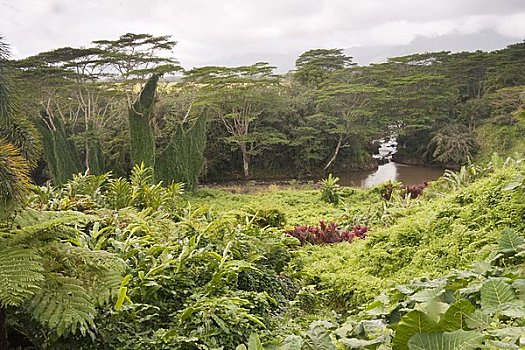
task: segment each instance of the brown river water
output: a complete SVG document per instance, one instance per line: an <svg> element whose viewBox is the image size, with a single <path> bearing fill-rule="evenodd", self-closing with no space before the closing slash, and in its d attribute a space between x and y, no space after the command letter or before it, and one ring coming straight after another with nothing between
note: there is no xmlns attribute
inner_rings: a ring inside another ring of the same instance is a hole
<svg viewBox="0 0 525 350"><path fill-rule="evenodd" d="M339 185L346 186L368 188L390 180L402 182L405 185L414 185L419 184L425 181L430 181L435 180L444 174L444 169L440 168L399 164L394 162L390 162L379 166L376 170L353 172L341 173L335 174L340 178Z"/></svg>

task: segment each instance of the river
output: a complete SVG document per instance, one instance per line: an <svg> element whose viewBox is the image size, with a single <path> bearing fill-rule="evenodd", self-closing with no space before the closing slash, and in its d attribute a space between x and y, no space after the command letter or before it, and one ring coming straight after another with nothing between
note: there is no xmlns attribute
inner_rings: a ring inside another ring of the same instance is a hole
<svg viewBox="0 0 525 350"><path fill-rule="evenodd" d="M430 181L435 180L444 174L444 169L431 167L407 165L395 163L391 161L387 163L379 166L377 170L342 173L337 175L340 179L339 184L345 186L368 188L390 180L401 182L406 185L412 185L419 184L425 181Z"/></svg>
<svg viewBox="0 0 525 350"><path fill-rule="evenodd" d="M406 185L414 185L429 181L435 180L444 174L444 169L440 168L399 164L392 161L392 155L397 152L397 140L394 136L386 140L379 140L379 144L378 153L373 155L380 163L378 169L369 171L348 172L337 174L340 179L339 184L345 186L368 188L390 180L393 181L398 181Z"/></svg>

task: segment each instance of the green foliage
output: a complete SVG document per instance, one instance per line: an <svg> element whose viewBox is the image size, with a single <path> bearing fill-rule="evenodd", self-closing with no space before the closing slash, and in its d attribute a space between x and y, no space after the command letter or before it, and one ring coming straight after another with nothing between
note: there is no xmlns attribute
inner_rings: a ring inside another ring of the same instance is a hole
<svg viewBox="0 0 525 350"><path fill-rule="evenodd" d="M131 154L132 165L139 165L143 162L145 166L153 168L155 164L155 137L152 123L157 85L160 76L156 74L149 78L147 82L144 86L137 101L133 104L128 113L128 118L130 134Z"/></svg>
<svg viewBox="0 0 525 350"><path fill-rule="evenodd" d="M81 172L82 167L78 151L75 145L67 135L68 134L62 122L58 119L53 122L53 126L49 128L50 123L42 119L38 122L37 126L42 135L43 142L44 156L49 174L55 184L62 184L73 177L73 175Z"/></svg>
<svg viewBox="0 0 525 350"><path fill-rule="evenodd" d="M21 118L14 118L6 125L2 125L0 128L0 139L2 138L6 140L18 149L24 159L26 159L31 168L35 168L41 155L41 149L42 147L40 138L38 136L38 132L33 124L29 120Z"/></svg>
<svg viewBox="0 0 525 350"><path fill-rule="evenodd" d="M94 318L97 313L96 306L104 305L113 297L120 282L124 263L114 255L83 244L89 236L85 225L92 219L77 212L42 212L26 209L14 219L13 228L1 233L0 246L5 253L0 260L0 274L5 283L0 290L2 307L8 306L8 318L15 329L23 334L29 334L23 324L28 320L40 330L27 335L35 345L47 342L51 338L59 338L78 331L83 335L94 332Z"/></svg>
<svg viewBox="0 0 525 350"><path fill-rule="evenodd" d="M435 133L429 143L428 148L432 155L433 159L443 164L464 164L471 160L476 150L476 144L472 134L471 136L466 127L450 125L444 127Z"/></svg>
<svg viewBox="0 0 525 350"><path fill-rule="evenodd" d="M8 122L14 106L14 101L12 97L12 87L9 80L9 73L8 68L7 61L9 57L9 48L7 44L3 41L4 37L0 37L0 124L6 124L7 120Z"/></svg>
<svg viewBox="0 0 525 350"><path fill-rule="evenodd" d="M340 190L338 182L339 182L339 178L334 176L330 173L327 178L320 182L321 186L321 199L326 202L336 205L340 202L340 196L339 192Z"/></svg>
<svg viewBox="0 0 525 350"><path fill-rule="evenodd" d="M14 247L7 247L0 245L2 248L2 254L0 257L0 278L2 281L0 288L0 307L11 306L18 306L34 295L40 288L40 283L44 278L42 274L43 269L40 256L36 255L34 250L28 249L22 249Z"/></svg>
<svg viewBox="0 0 525 350"><path fill-rule="evenodd" d="M95 308L90 296L80 282L76 278L65 277L58 274L47 274L45 283L32 299L28 305L27 310L37 321L56 332L58 336L71 332L74 334L78 329L84 336L86 332L94 327L93 317L96 312Z"/></svg>
<svg viewBox="0 0 525 350"><path fill-rule="evenodd" d="M293 78L302 84L317 87L325 81L332 72L356 64L352 62L352 57L347 56L343 53L343 49L314 49L302 53L295 62L296 70Z"/></svg>
<svg viewBox="0 0 525 350"><path fill-rule="evenodd" d="M306 253L295 257L292 267L309 283L315 283L329 294L329 299L335 308L352 309L369 301L381 290L406 282L417 275L436 276L445 274L452 269L465 267L474 262L482 259L499 241L502 227L517 229L523 228L524 195L521 190L506 191L502 189L524 171L522 165L510 163L499 168L488 166L490 170L471 177L471 184L451 192L447 189L439 190L439 184L428 187L422 199L400 201L382 205L377 219L367 223L371 228L371 233L365 242L357 241L350 245L341 244L323 247L304 247ZM386 227L379 230L373 224ZM386 223L381 217L390 220ZM391 217L385 216L386 211Z"/></svg>
<svg viewBox="0 0 525 350"><path fill-rule="evenodd" d="M22 157L17 149L12 145L0 139L0 219L5 220L6 216L12 211L13 207L23 201L28 192L30 182L29 173L29 166L25 158Z"/></svg>
<svg viewBox="0 0 525 350"><path fill-rule="evenodd" d="M157 156L155 166L155 176L156 180L169 184L175 181L184 183L187 189L192 190L196 189L198 177L202 171L205 160L203 154L206 144L206 115L202 114L192 123L187 123L188 125L179 124L176 128L167 147Z"/></svg>
<svg viewBox="0 0 525 350"><path fill-rule="evenodd" d="M435 333L431 334L419 333L413 336L408 343L409 349L414 350L475 350L482 346L483 342L483 335L477 332L457 330L457 331L446 333Z"/></svg>

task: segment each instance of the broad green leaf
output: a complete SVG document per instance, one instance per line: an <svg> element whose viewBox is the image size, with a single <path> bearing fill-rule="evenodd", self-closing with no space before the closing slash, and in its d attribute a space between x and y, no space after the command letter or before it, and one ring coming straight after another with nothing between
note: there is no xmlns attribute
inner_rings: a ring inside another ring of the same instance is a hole
<svg viewBox="0 0 525 350"><path fill-rule="evenodd" d="M516 303L508 304L501 312L501 314L512 318L525 318L525 306L522 300L515 302Z"/></svg>
<svg viewBox="0 0 525 350"><path fill-rule="evenodd" d="M525 300L525 279L517 279L512 283L512 287L516 290L521 300Z"/></svg>
<svg viewBox="0 0 525 350"><path fill-rule="evenodd" d="M520 350L519 346L515 344L506 342L494 340L487 340L485 343L485 347L489 349L508 350Z"/></svg>
<svg viewBox="0 0 525 350"><path fill-rule="evenodd" d="M510 285L506 283L503 279L492 278L487 280L483 285L480 291L481 293L481 306L486 312L493 313L505 307L503 306L516 300L517 298L513 290Z"/></svg>
<svg viewBox="0 0 525 350"><path fill-rule="evenodd" d="M482 346L484 337L481 333L474 331L468 331L458 330L453 332L439 333L418 333L411 338L408 343L408 348L411 350L475 350Z"/></svg>
<svg viewBox="0 0 525 350"><path fill-rule="evenodd" d="M300 337L296 335L290 335L285 338L283 342L278 349L281 350L301 350L303 343L303 339Z"/></svg>
<svg viewBox="0 0 525 350"><path fill-rule="evenodd" d="M465 322L468 327L468 328L472 329L483 330L488 328L489 327L492 320L490 316L482 311L481 309L477 309L472 313L465 316Z"/></svg>
<svg viewBox="0 0 525 350"><path fill-rule="evenodd" d="M467 329L467 325L465 319L466 315L472 314L475 310L475 308L467 299L462 299L451 305L445 313L439 323L440 328L444 331L453 331L461 329Z"/></svg>
<svg viewBox="0 0 525 350"><path fill-rule="evenodd" d="M336 350L336 348L332 341L330 336L332 327L334 329L334 325L329 322L323 321L315 321L310 325L310 329L306 335L306 337L304 340L303 349L308 350Z"/></svg>
<svg viewBox="0 0 525 350"><path fill-rule="evenodd" d="M444 293L444 289L440 287L429 289L424 289L414 294L407 299L412 300L419 302L428 302L432 300L434 300Z"/></svg>
<svg viewBox="0 0 525 350"><path fill-rule="evenodd" d="M412 311L403 316L398 325L393 342L393 348L399 350L404 350L408 349L408 340L414 335L418 333L428 333L438 331L439 328L437 323L435 322L428 316L422 312L415 310L417 311Z"/></svg>
<svg viewBox="0 0 525 350"><path fill-rule="evenodd" d="M264 350L259 337L256 333L252 333L249 338L248 346L248 350Z"/></svg>
<svg viewBox="0 0 525 350"><path fill-rule="evenodd" d="M364 349L369 346L381 343L386 339L380 337L375 339L369 340L360 339L356 338L344 338L339 340L340 343L344 345L348 349Z"/></svg>
<svg viewBox="0 0 525 350"><path fill-rule="evenodd" d="M525 243L524 239L518 235L515 231L509 228L505 228L502 232L499 241L499 251L503 253L515 253L519 251L521 246Z"/></svg>

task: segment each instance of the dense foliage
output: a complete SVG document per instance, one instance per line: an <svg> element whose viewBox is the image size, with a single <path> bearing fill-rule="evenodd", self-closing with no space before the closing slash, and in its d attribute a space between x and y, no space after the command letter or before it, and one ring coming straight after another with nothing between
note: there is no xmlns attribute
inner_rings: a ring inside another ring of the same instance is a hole
<svg viewBox="0 0 525 350"><path fill-rule="evenodd" d="M437 52L390 58L388 62L360 67L342 49L314 49L299 55L294 72L281 76L274 74L274 66L261 62L241 67L198 67L175 76L181 69L176 60L170 57L175 44L169 37L127 33L116 40L97 40L88 48L62 48L10 63L15 88L19 91L20 111L37 125L44 142L42 163L38 170L38 177L46 176L56 183L63 183L78 171L99 174L110 171L120 176L128 175L133 165L143 162L159 173L158 179L167 183L183 181L192 189L198 176L206 180L244 177L321 176L330 171L372 168L377 165L371 156L374 140L393 134L398 134L399 150L395 157L399 162L442 165L457 167L476 157L487 158L496 147L500 154L511 154L522 145L524 80L520 72L525 61L525 43L518 43L494 52ZM18 128L28 136L27 123ZM189 133L194 144L186 143Z"/></svg>
<svg viewBox="0 0 525 350"><path fill-rule="evenodd" d="M176 44L165 36L127 34L116 40L100 40L87 49L62 48L16 62L8 61L7 49L0 40L0 337L0 349L251 349L518 349L525 346L524 262L525 162L521 156L503 158L491 152L484 139L497 140L500 152L516 151L522 144L524 42L493 53L432 53L394 58L383 64L357 68L342 50L311 50L299 56L296 73L280 78L266 62L242 67L201 67L185 73L181 82L165 75L181 69L175 60L163 55ZM449 170L436 182L410 186L390 182L369 190L343 188L332 174L316 185L288 182L288 188L259 189L251 182L242 187L198 190L196 185L202 169L214 178L239 173L245 178L261 172L310 175L330 169L363 167L371 164L371 140L395 132L400 144L399 159L411 162L429 162L459 166L457 173ZM31 185L31 170L35 179L46 174L52 181L39 186ZM477 150L489 162L472 165L469 161Z"/></svg>

